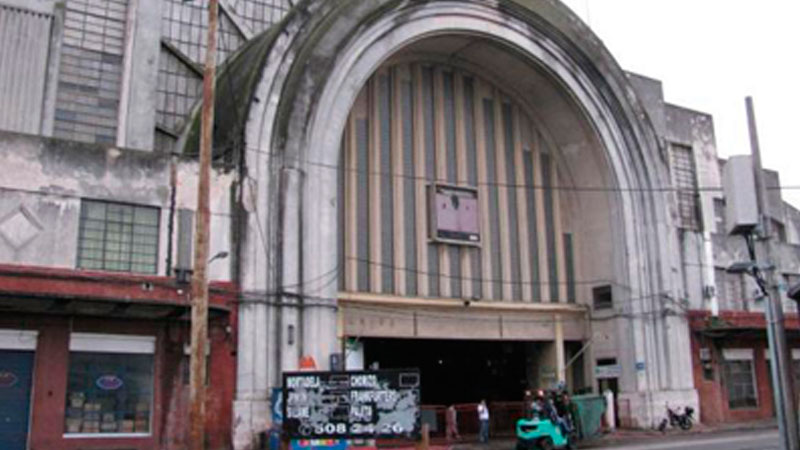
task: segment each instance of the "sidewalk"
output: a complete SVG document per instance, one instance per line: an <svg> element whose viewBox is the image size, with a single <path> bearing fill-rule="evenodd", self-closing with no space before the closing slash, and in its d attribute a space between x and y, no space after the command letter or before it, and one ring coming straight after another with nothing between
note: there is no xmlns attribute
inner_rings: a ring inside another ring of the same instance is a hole
<svg viewBox="0 0 800 450"><path fill-rule="evenodd" d="M611 433L604 434L599 437L589 441L581 443L580 448L598 448L610 445L629 444L639 443L653 439L660 439L671 436L681 436L702 434L723 433L730 431L760 430L764 429L777 428L777 422L773 419L768 420L748 422L707 425L699 423L695 423L692 429L687 431L668 429L664 434L656 430L622 429L618 429Z"/></svg>
<svg viewBox="0 0 800 450"><path fill-rule="evenodd" d="M672 436L683 436L703 434L723 433L733 431L757 430L777 428L776 420L772 420L738 423L729 423L713 425L707 425L695 423L693 429L686 431L669 429L664 433L654 430L618 429L611 433L604 434L589 441L582 441L579 445L579 449L600 448L613 445L628 444L640 444L647 441L661 439ZM489 444L482 444L475 442L458 443L448 446L435 445L436 449L461 450L505 450L514 449L516 442L515 438L505 437L490 440Z"/></svg>

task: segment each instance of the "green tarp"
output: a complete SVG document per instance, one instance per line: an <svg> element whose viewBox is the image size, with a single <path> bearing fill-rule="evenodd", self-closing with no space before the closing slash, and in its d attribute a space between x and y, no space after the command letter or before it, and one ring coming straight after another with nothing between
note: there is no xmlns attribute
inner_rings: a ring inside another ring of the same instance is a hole
<svg viewBox="0 0 800 450"><path fill-rule="evenodd" d="M601 421L606 408L604 397L596 395L581 395L570 398L576 407L577 413L576 421L579 432L582 439L591 439L601 432Z"/></svg>

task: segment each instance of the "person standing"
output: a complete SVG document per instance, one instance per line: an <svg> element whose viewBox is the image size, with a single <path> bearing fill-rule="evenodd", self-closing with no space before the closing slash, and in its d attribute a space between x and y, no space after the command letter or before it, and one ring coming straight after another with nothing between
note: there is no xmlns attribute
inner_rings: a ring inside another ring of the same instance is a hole
<svg viewBox="0 0 800 450"><path fill-rule="evenodd" d="M480 425L480 431L479 438L481 443L488 443L489 429L489 412L488 408L484 399L482 399L479 404L477 408Z"/></svg>
<svg viewBox="0 0 800 450"><path fill-rule="evenodd" d="M453 404L447 408L445 417L446 421L446 438L448 441L455 440L460 440L460 436L458 432L457 417L457 412Z"/></svg>

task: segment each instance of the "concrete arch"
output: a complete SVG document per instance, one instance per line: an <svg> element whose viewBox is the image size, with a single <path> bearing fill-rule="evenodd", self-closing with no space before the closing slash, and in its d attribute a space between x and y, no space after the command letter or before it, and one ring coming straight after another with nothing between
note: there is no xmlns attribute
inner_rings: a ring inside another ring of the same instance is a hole
<svg viewBox="0 0 800 450"><path fill-rule="evenodd" d="M336 183L341 134L349 111L361 87L378 66L402 48L420 40L446 34L462 34L482 37L503 46L547 73L578 106L600 142L615 186L618 209L612 212L622 229L619 236L621 274L631 291L644 295L631 305L632 362L647 361L648 370L637 370L631 381L632 408L641 408L645 417L655 417L653 392L691 389L690 357L662 349L666 318L652 320L635 315L655 309L662 293L672 292L670 268L673 264L671 246L666 195L654 188L667 185L667 172L655 133L624 74L599 41L569 10L557 2L542 0L452 0L430 1L368 0L311 0L299 4L277 29L262 37L264 52L249 102L243 132L245 168L252 183L245 183L244 207L249 213L242 254L241 286L247 298L267 299L242 304L235 442L242 448L268 416L266 404L270 386L278 384L281 369L290 369L299 354L312 355L323 368L337 347L336 285L335 281L337 212ZM289 316L297 320L300 340L291 352L284 346L288 333L282 322Z"/></svg>

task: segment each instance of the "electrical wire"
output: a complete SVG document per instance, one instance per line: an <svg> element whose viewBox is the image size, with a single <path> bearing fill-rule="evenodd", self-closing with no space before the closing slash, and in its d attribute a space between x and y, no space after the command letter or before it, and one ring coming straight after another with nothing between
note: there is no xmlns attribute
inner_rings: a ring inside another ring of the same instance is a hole
<svg viewBox="0 0 800 450"><path fill-rule="evenodd" d="M573 191L578 192L676 192L691 193L712 192L724 192L724 186L704 186L682 187L667 186L657 187L638 187L630 188L599 186L568 186L560 185L548 186L536 184L502 183L498 182L478 181L476 186L516 188L535 190ZM247 146L245 150L266 156L269 164L284 164L289 161L330 170L359 174L374 177L387 177L428 182L448 182L448 180L416 175L376 170L347 167L340 165L317 161L274 151L265 151L256 147ZM768 186L767 190L800 190L800 186Z"/></svg>

